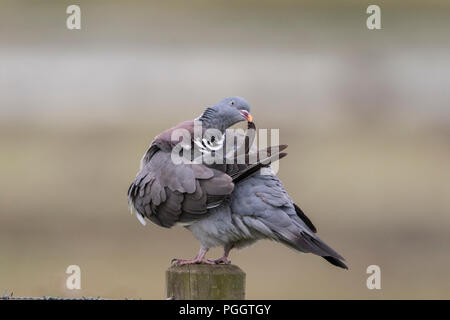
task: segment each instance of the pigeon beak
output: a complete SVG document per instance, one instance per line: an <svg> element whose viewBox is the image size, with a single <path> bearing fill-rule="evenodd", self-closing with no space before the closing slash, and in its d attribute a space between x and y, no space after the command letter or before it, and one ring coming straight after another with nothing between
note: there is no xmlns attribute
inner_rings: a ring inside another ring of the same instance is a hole
<svg viewBox="0 0 450 320"><path fill-rule="evenodd" d="M253 122L253 118L252 118L251 114L244 110L242 110L240 111L242 115L246 118L247 122Z"/></svg>

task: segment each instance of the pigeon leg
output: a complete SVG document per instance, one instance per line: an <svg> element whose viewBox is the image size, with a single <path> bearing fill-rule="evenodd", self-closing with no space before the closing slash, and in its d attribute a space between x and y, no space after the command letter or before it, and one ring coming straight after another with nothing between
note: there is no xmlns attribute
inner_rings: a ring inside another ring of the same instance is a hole
<svg viewBox="0 0 450 320"><path fill-rule="evenodd" d="M192 259L174 259L173 258L172 263L177 265L196 264L215 264L215 261L212 261L205 258L206 253L208 252L209 248L201 247L196 257Z"/></svg>
<svg viewBox="0 0 450 320"><path fill-rule="evenodd" d="M229 254L231 250L234 246L233 244L228 244L224 246L224 253L222 257L218 259L214 260L214 263L219 264L231 264L231 260L228 259Z"/></svg>

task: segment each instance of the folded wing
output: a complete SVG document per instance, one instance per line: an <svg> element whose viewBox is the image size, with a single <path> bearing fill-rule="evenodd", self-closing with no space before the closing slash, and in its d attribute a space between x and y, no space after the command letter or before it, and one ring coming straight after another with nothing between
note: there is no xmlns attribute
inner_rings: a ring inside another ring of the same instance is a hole
<svg viewBox="0 0 450 320"><path fill-rule="evenodd" d="M176 164L172 162L169 152L157 151L142 167L128 191L129 204L135 209L137 214L150 220L156 224L168 228L179 222L189 223L197 219L207 212L210 205L221 201L232 192L234 185L231 177L224 173L200 164Z"/></svg>

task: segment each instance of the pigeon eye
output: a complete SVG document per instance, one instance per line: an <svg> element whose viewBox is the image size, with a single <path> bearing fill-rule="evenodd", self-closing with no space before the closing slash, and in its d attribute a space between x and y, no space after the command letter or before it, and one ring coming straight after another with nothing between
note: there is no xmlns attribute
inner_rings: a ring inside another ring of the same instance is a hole
<svg viewBox="0 0 450 320"><path fill-rule="evenodd" d="M231 100L230 103L230 105L234 105L235 104L234 100Z"/></svg>

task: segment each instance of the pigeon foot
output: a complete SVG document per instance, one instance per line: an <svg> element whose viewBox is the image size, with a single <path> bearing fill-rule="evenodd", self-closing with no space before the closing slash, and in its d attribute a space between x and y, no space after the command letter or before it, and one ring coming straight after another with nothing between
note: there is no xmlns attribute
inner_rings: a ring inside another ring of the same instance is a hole
<svg viewBox="0 0 450 320"><path fill-rule="evenodd" d="M214 261L215 264L231 264L231 260L230 260L226 257L224 256L220 258L215 260Z"/></svg>
<svg viewBox="0 0 450 320"><path fill-rule="evenodd" d="M215 261L204 258L197 258L197 257L193 259L173 259L171 264L179 266L191 264L216 264L216 262Z"/></svg>

